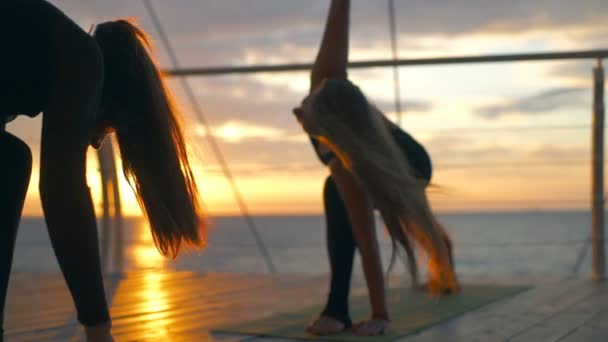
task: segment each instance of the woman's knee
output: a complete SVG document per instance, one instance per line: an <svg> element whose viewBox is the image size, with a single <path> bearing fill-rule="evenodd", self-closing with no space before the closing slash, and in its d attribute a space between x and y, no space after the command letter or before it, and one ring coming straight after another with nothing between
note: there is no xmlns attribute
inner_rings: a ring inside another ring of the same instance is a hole
<svg viewBox="0 0 608 342"><path fill-rule="evenodd" d="M18 138L11 134L6 132L0 132L0 160L2 161L0 164L0 174L4 174L3 178L9 176L8 173L15 174L11 178L15 177L15 175L25 175L29 177L32 166L32 156L31 151L27 144Z"/></svg>

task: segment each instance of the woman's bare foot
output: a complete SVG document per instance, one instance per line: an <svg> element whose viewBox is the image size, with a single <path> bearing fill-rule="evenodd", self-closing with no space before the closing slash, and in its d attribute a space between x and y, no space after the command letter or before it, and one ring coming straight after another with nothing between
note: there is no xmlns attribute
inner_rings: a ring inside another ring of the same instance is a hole
<svg viewBox="0 0 608 342"><path fill-rule="evenodd" d="M327 316L322 315L309 324L306 329L308 332L314 335L332 335L337 334L345 330L346 327L344 323L334 318Z"/></svg>
<svg viewBox="0 0 608 342"><path fill-rule="evenodd" d="M111 334L111 322L106 322L108 323L104 323L92 326L85 326L86 342L115 342Z"/></svg>
<svg viewBox="0 0 608 342"><path fill-rule="evenodd" d="M371 319L364 321L360 322L353 326L353 331L356 335L363 336L373 336L382 335L386 334L388 330L390 325L390 321L383 319Z"/></svg>

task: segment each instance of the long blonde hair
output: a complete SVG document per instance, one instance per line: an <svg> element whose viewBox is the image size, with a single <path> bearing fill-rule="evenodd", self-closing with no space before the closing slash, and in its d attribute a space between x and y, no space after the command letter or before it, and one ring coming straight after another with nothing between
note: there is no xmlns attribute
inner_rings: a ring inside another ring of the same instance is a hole
<svg viewBox="0 0 608 342"><path fill-rule="evenodd" d="M93 34L104 56L105 78L101 108L117 135L124 173L135 192L139 203L149 221L154 242L161 253L175 258L184 244L200 247L206 243L206 221L189 161L184 137L177 110L154 61L149 52L150 44L147 35L131 21L118 20L99 24Z"/></svg>
<svg viewBox="0 0 608 342"><path fill-rule="evenodd" d="M381 113L370 105L359 88L347 80L327 80L313 101L313 114L321 140L326 140L344 164L365 188L385 221L394 247L397 243L410 252L408 237L412 237L425 251L429 258L429 272L430 277L428 288L431 293L441 293L459 289L450 256L450 244L448 235L432 213L425 191L427 184L426 180L415 177L409 162L395 142L384 122ZM413 253L408 253L410 257L410 268L415 267L415 260L411 260ZM416 273L415 269L409 271Z"/></svg>

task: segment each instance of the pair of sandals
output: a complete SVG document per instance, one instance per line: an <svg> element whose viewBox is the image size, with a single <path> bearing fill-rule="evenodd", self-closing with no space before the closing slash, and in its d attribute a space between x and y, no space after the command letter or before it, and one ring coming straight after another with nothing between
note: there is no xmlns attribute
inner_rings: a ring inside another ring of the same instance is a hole
<svg viewBox="0 0 608 342"><path fill-rule="evenodd" d="M325 315L321 315L307 326L307 330L310 334L322 336L333 335L340 333L349 328L357 335L362 336L373 336L382 335L388 332L390 321L385 319L372 319L360 322L350 327L338 319Z"/></svg>

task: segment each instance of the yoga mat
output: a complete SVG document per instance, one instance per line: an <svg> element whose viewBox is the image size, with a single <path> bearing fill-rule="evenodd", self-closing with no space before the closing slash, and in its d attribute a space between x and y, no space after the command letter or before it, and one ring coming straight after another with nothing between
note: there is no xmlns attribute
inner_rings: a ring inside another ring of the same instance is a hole
<svg viewBox="0 0 608 342"><path fill-rule="evenodd" d="M356 341L379 342L392 341L401 337L418 332L424 329L501 299L509 297L532 288L528 286L470 285L463 285L461 294L436 298L432 298L424 293L414 291L410 289L392 289L388 291L388 303L391 320L390 331L386 335L374 337L359 337L348 331L332 336L315 336L308 334L305 330L306 325L321 312L322 306L311 307L296 311L279 314L259 320L230 326L219 327L213 331L219 332L298 339L307 339L327 341ZM370 313L367 295L351 298L350 303L353 323L368 318Z"/></svg>

